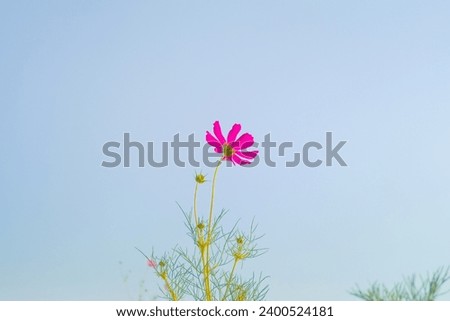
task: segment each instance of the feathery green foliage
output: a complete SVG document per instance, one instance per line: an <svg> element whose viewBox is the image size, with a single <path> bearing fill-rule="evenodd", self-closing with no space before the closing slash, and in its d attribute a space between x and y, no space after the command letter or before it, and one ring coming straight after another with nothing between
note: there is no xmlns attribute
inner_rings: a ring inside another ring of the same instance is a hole
<svg viewBox="0 0 450 321"><path fill-rule="evenodd" d="M239 267L243 265L244 261L257 257L267 251L258 247L256 242L261 238L255 234L257 226L252 222L249 232L243 232L237 228L237 223L228 231L224 230L221 223L227 212L223 210L214 216L214 191L217 171L221 163L219 162L214 173L211 192L210 211L208 217L200 217L197 213L197 194L199 186L205 183L205 175L197 174L195 179L194 204L192 211L188 213L181 208L185 218L185 225L188 231L188 235L192 240L194 249L190 250L177 246L171 251L157 257L153 252L150 258L138 249L148 260L148 265L153 268L156 274L162 282L160 289L166 299L175 301L185 299L208 301L218 300L225 301L231 300L236 301L252 301L263 300L269 288L265 283L267 277L254 274L246 279L237 273Z"/></svg>
<svg viewBox="0 0 450 321"><path fill-rule="evenodd" d="M450 279L450 267L445 268L441 267L431 274L428 274L424 277L414 275L404 278L402 282L396 283L391 289L382 284L376 282L371 285L365 290L363 290L358 286L354 289L350 291L350 294L367 301L434 301L439 296L444 294L443 289L444 284Z"/></svg>

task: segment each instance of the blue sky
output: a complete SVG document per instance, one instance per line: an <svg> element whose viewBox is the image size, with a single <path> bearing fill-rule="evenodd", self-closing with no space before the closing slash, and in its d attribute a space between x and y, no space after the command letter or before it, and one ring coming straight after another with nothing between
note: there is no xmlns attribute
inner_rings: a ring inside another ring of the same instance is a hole
<svg viewBox="0 0 450 321"><path fill-rule="evenodd" d="M299 149L308 141L324 142L326 131L332 131L335 139L348 141L340 153L349 166L293 167L226 168L218 174L217 207L229 209L229 225L239 218L243 228L254 218L264 236L259 243L270 251L243 268L270 275L268 300L352 300L348 292L356 283L366 287L373 280L389 284L413 273L424 274L449 263L450 190L449 149L450 126L450 4L445 1L213 1L13 1L0 3L0 132L2 136L0 165L0 300L117 300L138 299L140 282L144 279L149 298L158 294L158 283L133 246L162 253L176 244L191 246L176 202L188 210L192 202L194 168L170 166L163 168L103 168L102 145L109 141L121 141L125 131L138 141L170 141L177 132L183 138L192 133L201 141L216 119L227 129L237 121L260 142L268 132L276 142L291 141ZM212 169L203 168L211 176Z"/></svg>

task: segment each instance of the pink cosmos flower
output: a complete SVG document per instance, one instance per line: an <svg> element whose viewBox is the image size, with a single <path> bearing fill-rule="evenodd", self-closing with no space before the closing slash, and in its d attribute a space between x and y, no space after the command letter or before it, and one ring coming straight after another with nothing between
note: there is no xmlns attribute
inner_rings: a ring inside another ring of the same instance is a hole
<svg viewBox="0 0 450 321"><path fill-rule="evenodd" d="M148 266L152 268L156 268L157 265L155 261L148 259L147 264Z"/></svg>
<svg viewBox="0 0 450 321"><path fill-rule="evenodd" d="M237 136L241 129L241 125L236 123L229 132L226 139L222 133L219 121L215 121L213 125L213 136L208 130L206 133L206 140L210 145L214 147L215 152L222 153L222 160L227 160L236 165L243 165L250 164L253 159L257 156L259 150L248 151L244 149L252 146L254 142L253 136L248 133L244 133L238 139Z"/></svg>

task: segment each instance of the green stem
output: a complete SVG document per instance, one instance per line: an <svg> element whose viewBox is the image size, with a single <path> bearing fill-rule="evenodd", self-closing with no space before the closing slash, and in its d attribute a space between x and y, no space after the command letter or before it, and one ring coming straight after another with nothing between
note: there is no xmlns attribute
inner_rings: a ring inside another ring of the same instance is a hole
<svg viewBox="0 0 450 321"><path fill-rule="evenodd" d="M197 232L197 243L200 251L201 259L203 270L203 275L205 290L205 295L208 300L209 296L209 293L211 293L210 288L209 281L208 283L209 277L209 273L208 268L206 264L205 251L205 249L202 230L199 228L199 224L197 212L197 195L198 187L199 183L197 182L195 186L194 195L194 205L193 212L194 210L195 229Z"/></svg>
<svg viewBox="0 0 450 321"><path fill-rule="evenodd" d="M221 164L220 160L214 172L212 184L211 198L210 205L210 210L208 224L207 236L205 245L206 249L206 255L205 259L203 273L204 271L205 288L205 292L206 300L209 301L213 300L210 285L210 263L209 259L210 255L209 251L211 243L212 235L212 231L213 211L215 191L215 186L218 169Z"/></svg>
<svg viewBox="0 0 450 321"><path fill-rule="evenodd" d="M197 207L197 195L198 187L199 183L197 181L196 183L194 193L194 202L193 207L195 223L195 228L197 228L198 224Z"/></svg>
<svg viewBox="0 0 450 321"><path fill-rule="evenodd" d="M168 293L169 291L170 296L173 301L178 301L178 298L175 292L172 287L171 287L168 279L167 276L163 275L161 275L162 279L163 279L166 286Z"/></svg>
<svg viewBox="0 0 450 321"><path fill-rule="evenodd" d="M211 230L213 214L214 199L215 193L215 188L216 178L219 166L221 165L221 164L220 160L214 172L212 184L212 188L210 205L210 209L208 225L208 240L210 240L211 236Z"/></svg>
<svg viewBox="0 0 450 321"><path fill-rule="evenodd" d="M235 259L234 262L232 269L230 273L230 276L227 282L226 288L223 296L222 301L225 301L227 293L231 283L234 272L238 262L238 259Z"/></svg>

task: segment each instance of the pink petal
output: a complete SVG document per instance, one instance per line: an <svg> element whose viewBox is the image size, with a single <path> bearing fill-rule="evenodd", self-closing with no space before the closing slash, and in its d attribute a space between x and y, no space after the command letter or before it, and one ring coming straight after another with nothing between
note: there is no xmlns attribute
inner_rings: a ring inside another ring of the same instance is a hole
<svg viewBox="0 0 450 321"><path fill-rule="evenodd" d="M215 149L215 150L220 149L222 148L222 144L208 131L206 133L206 140L208 144L216 148Z"/></svg>
<svg viewBox="0 0 450 321"><path fill-rule="evenodd" d="M237 135L241 129L241 125L236 123L235 123L232 128L228 134L227 138L227 142L230 143L234 142L236 139Z"/></svg>
<svg viewBox="0 0 450 321"><path fill-rule="evenodd" d="M237 153L235 154L242 158L252 160L250 159L254 159L257 156L258 152L257 150L253 151L238 151L234 152Z"/></svg>
<svg viewBox="0 0 450 321"><path fill-rule="evenodd" d="M147 265L152 268L156 268L157 265L155 261L149 259L147 262Z"/></svg>
<svg viewBox="0 0 450 321"><path fill-rule="evenodd" d="M242 159L235 153L231 158L232 158L232 162L235 164L243 166L242 165L250 164L250 162Z"/></svg>
<svg viewBox="0 0 450 321"><path fill-rule="evenodd" d="M237 151L241 149L240 146L240 144L236 141L232 141L234 142L226 143L230 146L231 146L234 151Z"/></svg>
<svg viewBox="0 0 450 321"><path fill-rule="evenodd" d="M248 133L244 133L235 141L239 143L239 145L240 149L244 149L249 147L253 145L254 143L254 139L252 135Z"/></svg>
<svg viewBox="0 0 450 321"><path fill-rule="evenodd" d="M213 125L213 131L215 135L217 138L218 142L222 145L226 142L224 137L222 133L221 127L219 121L215 121Z"/></svg>

